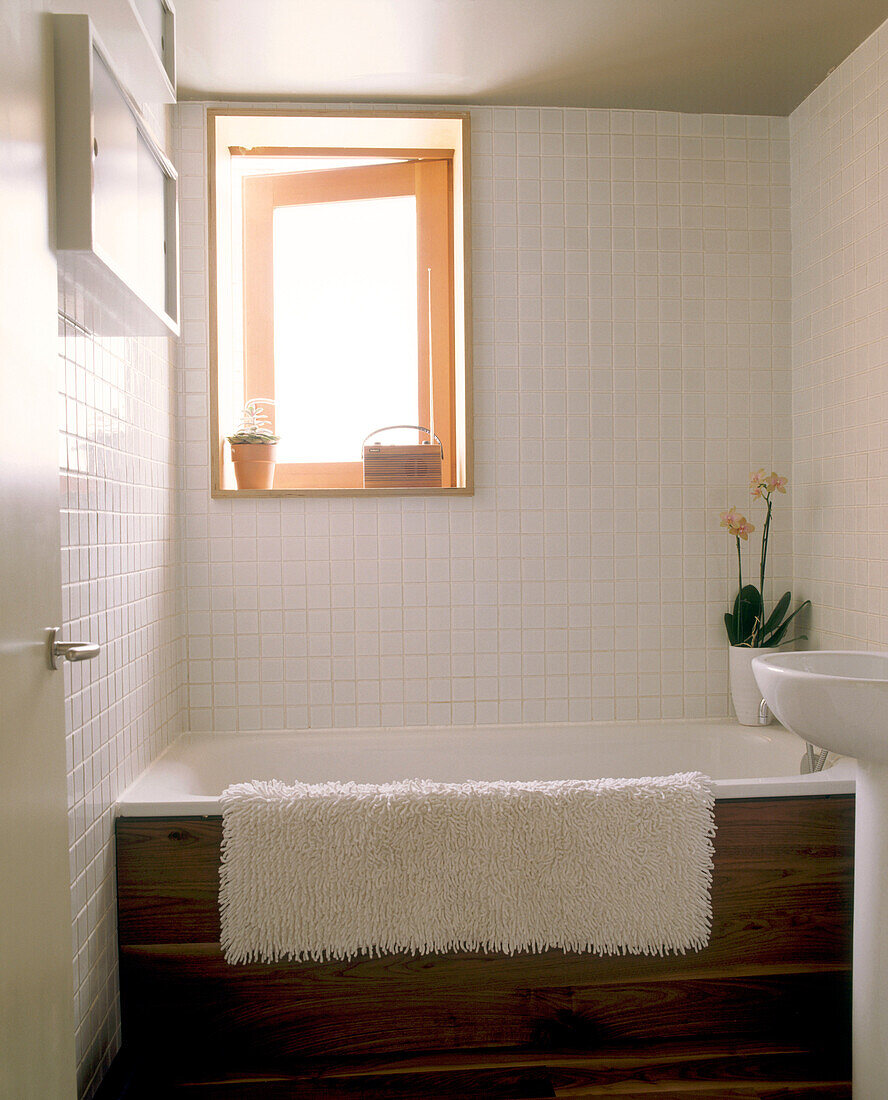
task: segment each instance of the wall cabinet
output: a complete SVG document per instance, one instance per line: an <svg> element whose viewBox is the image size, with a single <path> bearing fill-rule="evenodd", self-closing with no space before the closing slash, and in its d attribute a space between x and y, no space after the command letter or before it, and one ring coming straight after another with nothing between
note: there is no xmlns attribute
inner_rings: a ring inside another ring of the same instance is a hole
<svg viewBox="0 0 888 1100"><path fill-rule="evenodd" d="M56 242L58 250L70 253L77 277L131 333L141 335L167 331L178 332L177 173L148 130L87 15L55 15L54 20L56 128Z"/></svg>
<svg viewBox="0 0 888 1100"><path fill-rule="evenodd" d="M175 12L171 0L50 0L51 10L56 13L90 15L97 34L126 77L126 87L137 102L157 104L176 102Z"/></svg>

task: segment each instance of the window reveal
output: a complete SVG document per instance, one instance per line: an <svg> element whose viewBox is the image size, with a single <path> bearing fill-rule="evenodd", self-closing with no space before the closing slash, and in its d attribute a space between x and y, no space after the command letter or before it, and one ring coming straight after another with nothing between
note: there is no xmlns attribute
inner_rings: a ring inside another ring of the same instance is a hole
<svg viewBox="0 0 888 1100"><path fill-rule="evenodd" d="M438 156L336 169L245 176L243 183L244 374L246 395L274 398L275 431L284 436L274 487L315 488L361 488L360 440L369 432L388 423L432 423L444 444L444 485L456 485L453 319L452 160Z"/></svg>

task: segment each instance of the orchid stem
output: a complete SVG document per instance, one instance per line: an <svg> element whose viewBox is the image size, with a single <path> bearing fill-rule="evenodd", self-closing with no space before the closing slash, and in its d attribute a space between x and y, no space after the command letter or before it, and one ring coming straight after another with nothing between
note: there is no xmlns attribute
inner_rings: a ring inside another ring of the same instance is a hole
<svg viewBox="0 0 888 1100"><path fill-rule="evenodd" d="M762 606L764 610L764 587L769 534L769 530L772 512L772 502L769 494L766 498L767 508L767 513L762 536L762 549L760 571L760 592L762 600ZM763 621L757 631L763 633ZM760 636L757 640L762 642L763 638Z"/></svg>
<svg viewBox="0 0 888 1100"><path fill-rule="evenodd" d="M742 561L740 543L740 537L736 536L736 541L738 561L738 573L739 591L742 591L743 586L742 577Z"/></svg>

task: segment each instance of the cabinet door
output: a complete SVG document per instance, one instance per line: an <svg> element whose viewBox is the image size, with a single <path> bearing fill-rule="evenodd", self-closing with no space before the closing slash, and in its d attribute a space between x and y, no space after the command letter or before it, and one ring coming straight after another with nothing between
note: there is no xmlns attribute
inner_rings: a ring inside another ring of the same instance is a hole
<svg viewBox="0 0 888 1100"><path fill-rule="evenodd" d="M143 137L139 134L137 150L138 181L137 216L138 244L138 271L135 284L137 291L155 308L165 312L172 312L171 307L167 300L167 273L166 250L168 179L163 169L154 156Z"/></svg>
<svg viewBox="0 0 888 1100"><path fill-rule="evenodd" d="M166 12L162 0L136 0L136 8L144 24L150 40L160 58L165 58L165 48L164 33Z"/></svg>
<svg viewBox="0 0 888 1100"><path fill-rule="evenodd" d="M93 112L94 243L97 252L105 257L130 285L137 289L139 282L139 214L134 198L138 193L139 179L139 133L134 117L119 88L98 52L93 50ZM161 231L157 247L164 238Z"/></svg>
<svg viewBox="0 0 888 1100"><path fill-rule="evenodd" d="M77 280L103 308L99 311L108 330L148 333L178 331L177 220L176 173L132 101L85 15L58 15L54 17L56 138L56 242L58 250L76 253Z"/></svg>

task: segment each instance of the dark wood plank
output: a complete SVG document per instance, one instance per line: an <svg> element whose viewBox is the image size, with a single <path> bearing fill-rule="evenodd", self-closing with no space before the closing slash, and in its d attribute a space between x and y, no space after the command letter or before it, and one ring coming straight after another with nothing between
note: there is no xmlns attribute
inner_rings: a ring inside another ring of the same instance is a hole
<svg viewBox="0 0 888 1100"><path fill-rule="evenodd" d="M627 1039L685 1038L700 1035L786 1040L825 1030L841 1043L850 1017L850 975L847 970L708 980L671 978L635 984L629 981L565 988L504 989L479 982L471 986L424 981L390 990L383 981L350 980L318 986L297 967L255 965L230 969L220 955L182 958L175 947L163 949L124 948L121 962L128 1030L178 1056L210 1059L218 1048L243 1064L258 1058L299 1059L393 1051L422 1051L455 1047L525 1047L535 1049L591 1048Z"/></svg>
<svg viewBox="0 0 888 1100"><path fill-rule="evenodd" d="M590 1086L568 1091L556 1091L556 1097L582 1098L587 1097L618 1096L623 1100L808 1100L815 1097L824 1100L852 1100L851 1081L840 1082L832 1081L813 1082L809 1081L789 1082L778 1081L769 1083L759 1082L748 1084L741 1082L712 1086L705 1083L680 1085L663 1088L628 1084L625 1088L612 1088L608 1086Z"/></svg>
<svg viewBox="0 0 888 1100"><path fill-rule="evenodd" d="M800 1039L826 1033L841 1058L849 1050L849 982L854 806L851 796L811 799L749 800L717 804L712 943L703 951L667 957L571 955L556 951L511 956L459 953L420 956L396 955L339 962L228 967L220 954L217 900L221 822L219 818L119 819L117 833L124 1033L145 1051L162 1051L168 1067L293 1069L293 1062L496 1047L548 1052L641 1039ZM562 1089L600 1089L599 1077L585 1075L555 1084ZM685 1076L674 1087L687 1091L699 1085ZM609 1088L624 1092L621 1081L611 1081Z"/></svg>
<svg viewBox="0 0 888 1100"><path fill-rule="evenodd" d="M343 1056L300 1061L292 1070L278 1074L288 1079L315 1078L334 1078L409 1075L421 1072L465 1072L476 1069L545 1067L549 1073L589 1071L606 1076L615 1072L651 1072L658 1078L700 1078L704 1076L738 1076L732 1071L713 1067L746 1065L749 1076L756 1077L756 1067L775 1066L777 1058L794 1060L797 1077L819 1077L846 1073L850 1070L849 1053L809 1035L804 1041L744 1040L702 1037L681 1040L629 1041L598 1046L594 1049L541 1050L504 1048L459 1049L416 1052L392 1052L380 1055Z"/></svg>
<svg viewBox="0 0 888 1100"><path fill-rule="evenodd" d="M254 1081L200 1082L169 1086L160 1094L152 1085L137 1100L185 1100L188 1096L198 1100L358 1100L540 1100L544 1098L617 1096L625 1100L806 1100L810 1097L821 1097L825 1100L843 1100L852 1096L850 1082L783 1081L744 1083L681 1083L662 1087L647 1080L616 1085L573 1085L564 1090L553 1088L546 1074L511 1081L508 1076L479 1074L471 1077L455 1076L451 1082L431 1076L408 1081L303 1081L297 1082L258 1080Z"/></svg>
<svg viewBox="0 0 888 1100"><path fill-rule="evenodd" d="M272 1078L181 1083L169 1086L169 1096L174 1097L194 1096L198 1100L286 1100L412 1100L528 1100L553 1100L556 1094L545 1068L528 1070L479 1070L453 1074L421 1073L393 1078L377 1077L368 1078L276 1080Z"/></svg>
<svg viewBox="0 0 888 1100"><path fill-rule="evenodd" d="M252 1082L192 1082L182 1085L163 1086L161 1091L152 1083L131 1100L215 1100L355 1100L429 1100L526 1100L532 1098L568 1097L572 1098L617 1096L624 1100L808 1100L815 1097L824 1100L852 1100L851 1083L834 1081L764 1082L715 1085L700 1083L661 1087L648 1081L624 1086L578 1086L563 1090L552 1090L546 1078L537 1087L533 1081L523 1082L520 1091L498 1091L490 1081L482 1081L478 1089L472 1081L454 1081L450 1090L446 1085L425 1081L396 1085L394 1091L385 1084L362 1083L358 1088L334 1082L315 1083L259 1080Z"/></svg>
<svg viewBox="0 0 888 1100"><path fill-rule="evenodd" d="M167 817L161 818L118 818L116 824L118 914L119 943L219 941L218 893L221 838L221 817Z"/></svg>
<svg viewBox="0 0 888 1100"><path fill-rule="evenodd" d="M714 922L712 944L705 952L694 953L693 965L706 967L762 949L762 962L809 958L835 959L848 957L853 847L853 797L839 796L832 798L751 800L717 803L713 895ZM221 818L118 819L117 824L119 927L120 944L218 942L218 876Z"/></svg>
<svg viewBox="0 0 888 1100"><path fill-rule="evenodd" d="M767 1052L739 1049L723 1052L704 1049L697 1054L680 1059L672 1057L657 1058L655 1052L642 1063L625 1064L618 1058L606 1064L570 1067L552 1063L547 1066L556 1096L586 1095L588 1090L620 1094L640 1087L654 1085L661 1089L694 1091L702 1089L726 1091L733 1087L760 1089L823 1082L847 1082L850 1078L850 1061L840 1053L784 1050Z"/></svg>
<svg viewBox="0 0 888 1100"><path fill-rule="evenodd" d="M448 1055L417 1055L405 1060L390 1059L375 1065L366 1061L321 1067L307 1064L291 1073L237 1073L145 1080L145 1096L165 1095L240 1100L256 1097L299 1097L320 1100L351 1097L376 1098L510 1097L608 1095L656 1095L729 1096L790 1095L821 1094L821 1087L833 1087L837 1096L845 1095L849 1067L831 1051L816 1051L775 1044L716 1043L707 1041L696 1047L686 1044L642 1044L605 1048L593 1053L549 1053L546 1059L517 1052L452 1052Z"/></svg>

